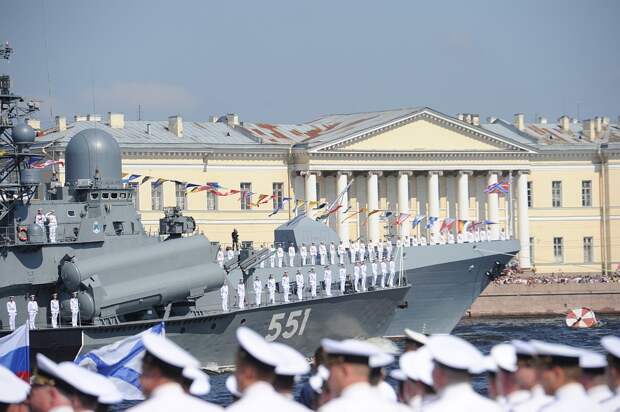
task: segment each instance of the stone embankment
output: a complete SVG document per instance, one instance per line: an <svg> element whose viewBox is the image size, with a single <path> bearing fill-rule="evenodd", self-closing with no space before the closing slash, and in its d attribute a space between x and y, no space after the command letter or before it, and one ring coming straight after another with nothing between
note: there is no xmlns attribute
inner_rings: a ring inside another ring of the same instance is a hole
<svg viewBox="0 0 620 412"><path fill-rule="evenodd" d="M531 285L517 284L498 285L494 284L489 285L468 310L466 316L475 317L557 315L566 314L569 309L583 306L591 308L595 313L620 313L620 283L598 283L538 284Z"/></svg>

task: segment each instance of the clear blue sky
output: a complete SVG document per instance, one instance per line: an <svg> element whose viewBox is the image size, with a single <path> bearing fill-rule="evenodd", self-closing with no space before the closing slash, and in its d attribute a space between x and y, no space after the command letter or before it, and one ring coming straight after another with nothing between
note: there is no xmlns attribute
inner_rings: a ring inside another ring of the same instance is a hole
<svg viewBox="0 0 620 412"><path fill-rule="evenodd" d="M583 118L602 114L616 119L620 112L620 1L376 1L186 1L120 0L90 1L2 0L0 12L0 41L9 41L15 50L10 65L0 61L0 71L12 74L16 92L46 100L40 118L49 121L51 102L54 116L93 112L93 99L96 112L123 111L130 120L137 117L138 104L142 105L143 119L162 119L177 113L190 120L206 120L210 114L239 113L241 120L292 123L313 119L321 114L379 110L404 107L427 106L452 115L462 112L497 115L511 120L514 113L523 112L531 119L538 113L552 120L564 113Z"/></svg>

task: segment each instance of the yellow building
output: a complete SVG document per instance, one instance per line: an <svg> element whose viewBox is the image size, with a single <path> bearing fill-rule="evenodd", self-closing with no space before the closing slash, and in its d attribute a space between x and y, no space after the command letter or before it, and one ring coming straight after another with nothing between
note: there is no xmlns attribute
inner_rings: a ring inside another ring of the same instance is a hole
<svg viewBox="0 0 620 412"><path fill-rule="evenodd" d="M48 150L56 157L62 157L63 143L80 130L91 127L103 128L118 139L123 151L123 168L129 182L136 187L138 207L147 231L156 234L163 207L180 206L209 238L229 245L232 228L238 228L241 240L256 245L271 243L274 229L307 208L310 215L323 215L331 205L335 210L324 221L345 239L377 240L390 234L435 236L446 217L469 222L494 222L488 226L490 237L513 236L522 240L519 260L523 268L535 266L538 272L595 272L615 269L620 259L620 126L603 117L577 122L565 116L552 124L541 118L529 125L519 113L511 123L494 117L481 124L479 115L461 114L454 118L427 108L324 116L303 124L242 123L234 113L204 122L189 122L173 115L166 121L125 121L123 114L110 114L107 119L84 116L69 124L59 117L55 128L46 131L44 138L58 142ZM487 186L499 182L507 193L484 193ZM427 219L413 229L411 220L423 214ZM196 191L195 186L209 183L211 190ZM429 217L438 218L427 231L426 227ZM399 217L407 217L404 224L394 224ZM307 206L328 204L319 210Z"/></svg>

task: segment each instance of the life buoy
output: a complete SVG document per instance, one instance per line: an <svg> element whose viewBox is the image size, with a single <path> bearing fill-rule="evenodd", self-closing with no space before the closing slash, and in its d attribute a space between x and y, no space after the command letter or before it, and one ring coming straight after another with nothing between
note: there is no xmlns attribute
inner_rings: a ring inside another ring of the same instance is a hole
<svg viewBox="0 0 620 412"><path fill-rule="evenodd" d="M21 226L18 230L18 239L23 242L29 241L28 240L28 231L27 227Z"/></svg>

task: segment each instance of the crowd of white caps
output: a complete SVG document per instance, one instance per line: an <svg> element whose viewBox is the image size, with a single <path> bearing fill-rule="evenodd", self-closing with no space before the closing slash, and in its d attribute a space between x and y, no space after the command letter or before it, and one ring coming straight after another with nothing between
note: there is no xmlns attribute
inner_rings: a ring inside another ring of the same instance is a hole
<svg viewBox="0 0 620 412"><path fill-rule="evenodd" d="M385 381L384 368L396 361L396 355L369 341L324 339L315 356L312 370L305 357L287 345L269 342L249 328L240 327L236 334L238 342L235 373L228 378L226 385L235 400L227 409L231 411L290 412L317 410L324 412L359 411L363 412L420 411L620 411L620 337L609 336L602 339L600 352L540 341L511 341L494 346L487 357L465 340L452 335L425 335L405 329L405 348L398 360L399 368L389 373L399 383L396 391ZM121 400L120 392L107 378L68 362L58 364L40 354L30 386L7 370L0 370L0 410L18 411L59 412L105 410ZM143 338L145 350L139 383L146 398L130 411L217 411L223 408L200 399L210 391L208 376L199 369L199 360L162 335L146 334ZM475 392L471 382L474 375L485 375L488 383L488 398ZM311 377L303 385L297 400L293 398L294 388L300 377L311 373Z"/></svg>

